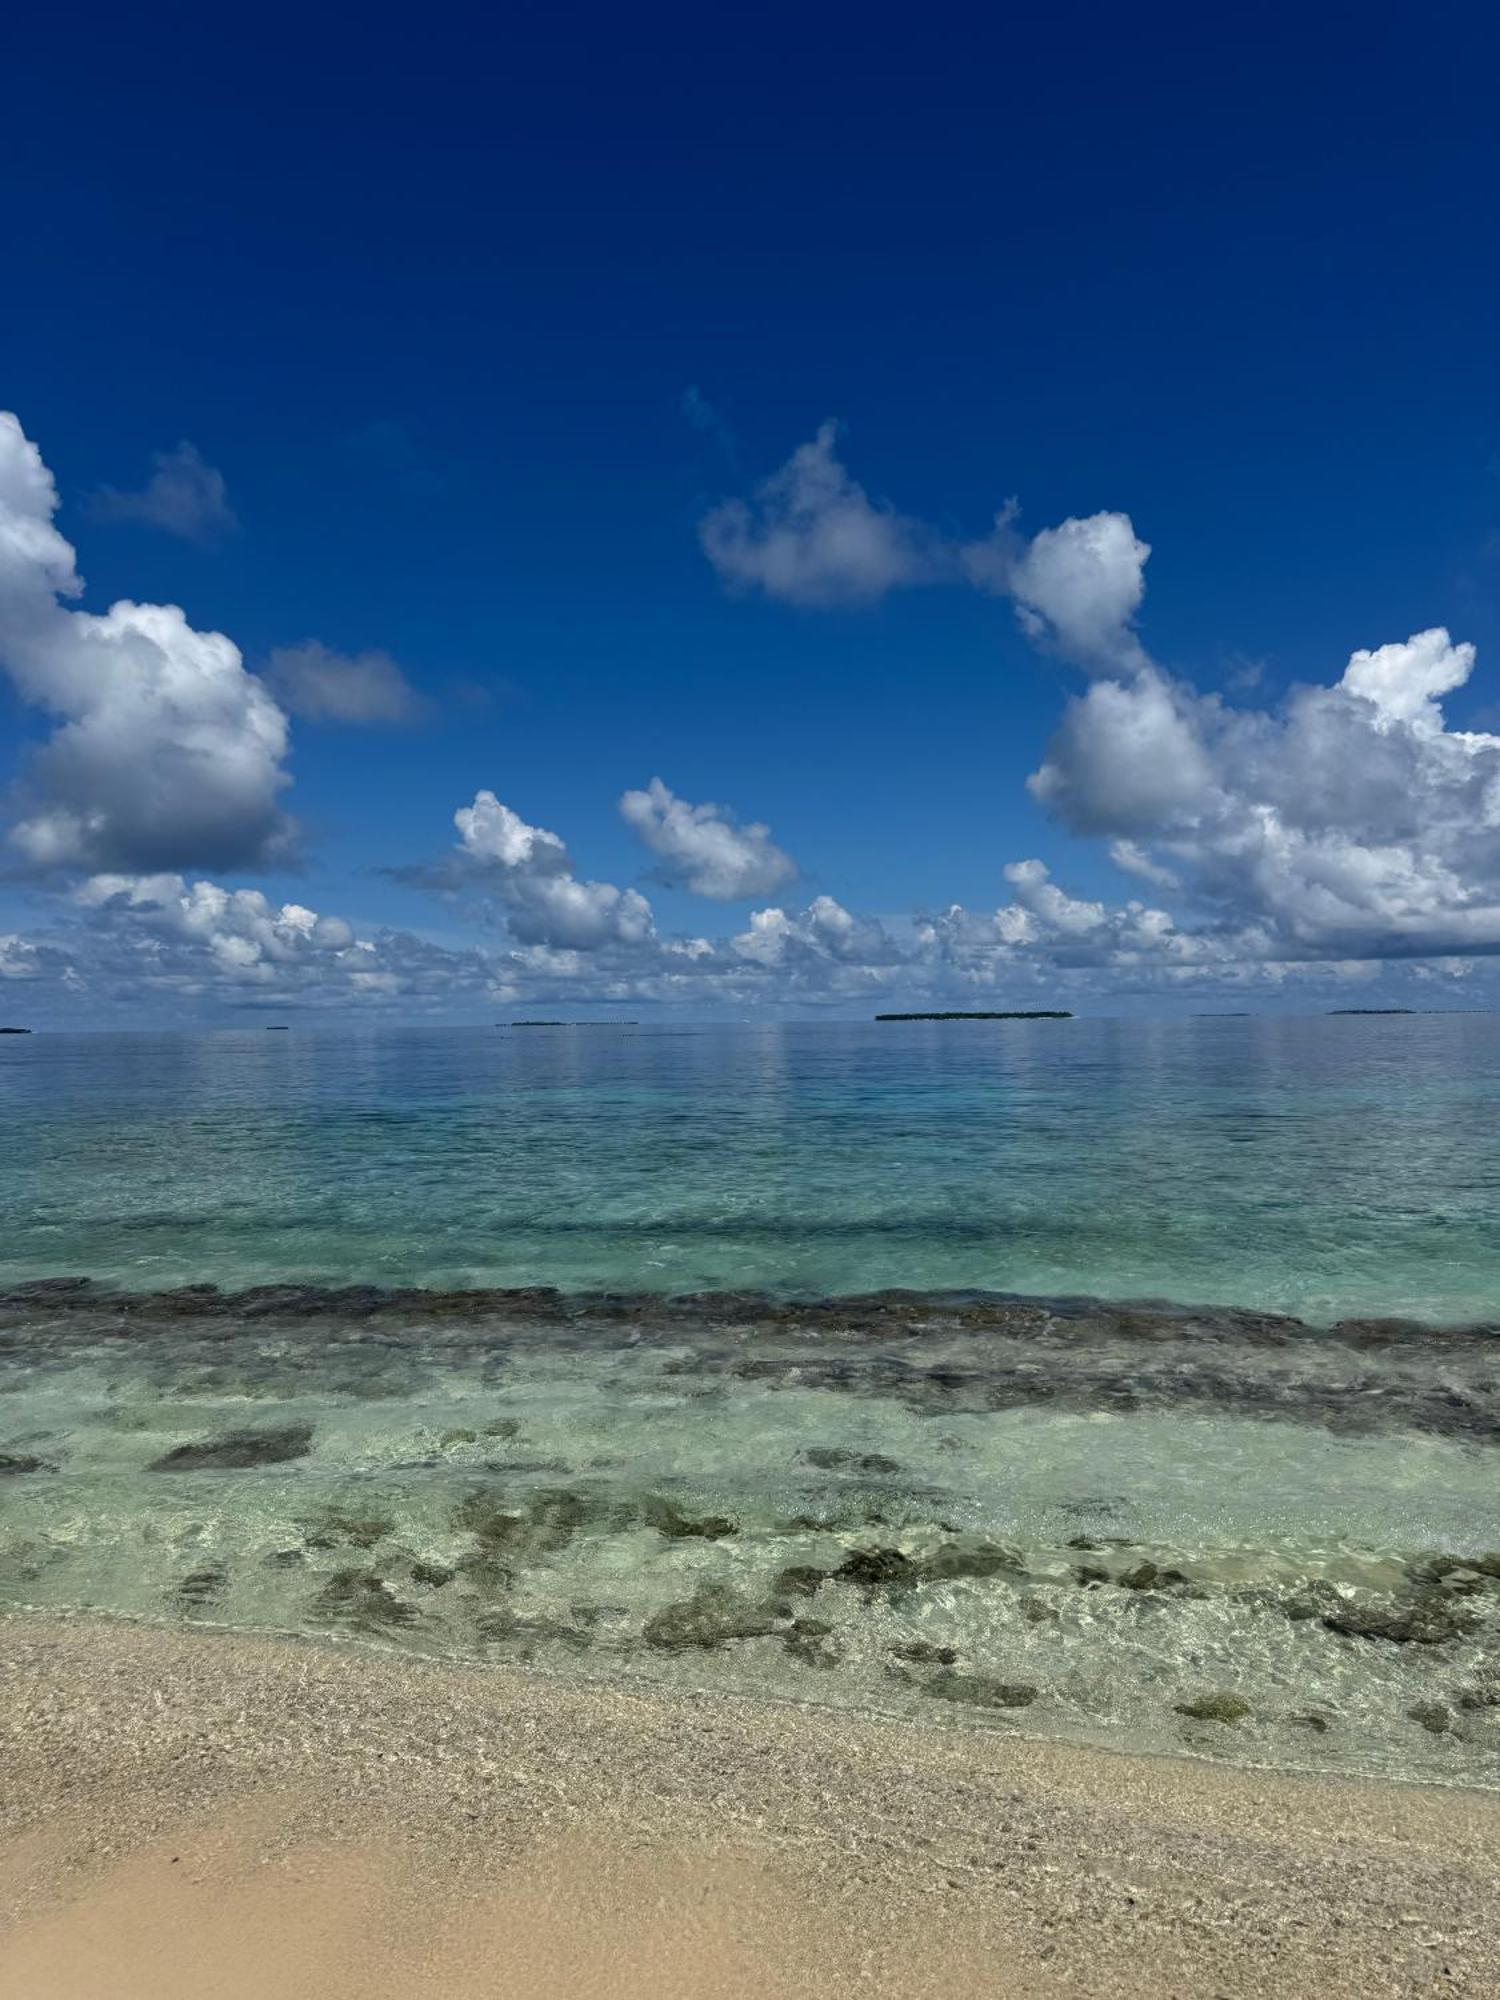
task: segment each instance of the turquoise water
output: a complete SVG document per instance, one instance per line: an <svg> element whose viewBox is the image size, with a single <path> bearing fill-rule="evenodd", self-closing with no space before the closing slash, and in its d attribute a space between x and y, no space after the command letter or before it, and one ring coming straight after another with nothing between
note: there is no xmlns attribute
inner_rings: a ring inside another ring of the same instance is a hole
<svg viewBox="0 0 1500 2000"><path fill-rule="evenodd" d="M1500 1020L1485 1015L1420 1017L454 1030L1 1037L0 1280L81 1272L133 1287L268 1281L682 1290L748 1288L823 1295L892 1286L1204 1301L1289 1311L1320 1322L1355 1312L1450 1320L1489 1316L1500 1302Z"/></svg>
<svg viewBox="0 0 1500 2000"><path fill-rule="evenodd" d="M619 1682L643 1680L1246 1762L1500 1787L1500 1117L1500 1022L1449 1018L314 1033L0 1039L0 1606L284 1632Z"/></svg>

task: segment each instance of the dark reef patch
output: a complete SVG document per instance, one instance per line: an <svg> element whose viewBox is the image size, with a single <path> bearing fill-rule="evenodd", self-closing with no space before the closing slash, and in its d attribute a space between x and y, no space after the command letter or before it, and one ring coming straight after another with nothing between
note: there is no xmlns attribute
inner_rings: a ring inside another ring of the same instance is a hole
<svg viewBox="0 0 1500 2000"><path fill-rule="evenodd" d="M738 1524L732 1519L715 1515L692 1516L671 1499L652 1495L643 1502L642 1515L645 1524L669 1539L697 1539L716 1540L738 1534Z"/></svg>
<svg viewBox="0 0 1500 2000"><path fill-rule="evenodd" d="M159 1329L178 1383L197 1361L203 1386L235 1379L222 1365L226 1342L273 1339L280 1344L279 1367L302 1382L365 1398L411 1394L447 1356L462 1356L489 1380L526 1348L615 1348L623 1336L710 1391L718 1378L897 1399L919 1414L948 1417L1034 1407L1083 1412L1213 1411L1319 1425L1342 1435L1404 1429L1480 1442L1500 1440L1500 1326L1428 1327L1406 1320L1348 1319L1322 1329L1276 1313L1087 1299L1021 1299L994 1294L886 1292L809 1300L754 1293L563 1293L546 1288L476 1291L266 1285L235 1293L194 1285L154 1293L114 1291L79 1278L25 1284L0 1294L0 1364L125 1341L140 1361L146 1329ZM857 1479L892 1475L897 1460L831 1443L804 1447L804 1462ZM444 1445L515 1435L514 1418L447 1432Z"/></svg>
<svg viewBox="0 0 1500 2000"><path fill-rule="evenodd" d="M1229 1690L1213 1690L1174 1704L1175 1712L1193 1720L1213 1722L1232 1726L1251 1715L1251 1705L1244 1698Z"/></svg>
<svg viewBox="0 0 1500 2000"><path fill-rule="evenodd" d="M1000 1709L1018 1709L1032 1706L1040 1691L1034 1684L1006 1682L993 1677L946 1669L933 1676L923 1684L922 1692L931 1697L978 1707Z"/></svg>
<svg viewBox="0 0 1500 2000"><path fill-rule="evenodd" d="M219 1437L174 1447L150 1463L153 1471L188 1471L206 1469L245 1469L307 1457L312 1447L313 1427L301 1424L265 1431L240 1430L226 1433Z"/></svg>
<svg viewBox="0 0 1500 2000"><path fill-rule="evenodd" d="M788 1628L789 1608L776 1600L754 1600L723 1584L704 1584L691 1598L669 1604L646 1621L642 1635L648 1645L662 1650L715 1649L731 1641L774 1635Z"/></svg>
<svg viewBox="0 0 1500 2000"><path fill-rule="evenodd" d="M414 1607L397 1597L388 1584L374 1572L344 1569L330 1576L312 1604L312 1615L317 1621L345 1625L357 1631L380 1632L413 1624L418 1615Z"/></svg>

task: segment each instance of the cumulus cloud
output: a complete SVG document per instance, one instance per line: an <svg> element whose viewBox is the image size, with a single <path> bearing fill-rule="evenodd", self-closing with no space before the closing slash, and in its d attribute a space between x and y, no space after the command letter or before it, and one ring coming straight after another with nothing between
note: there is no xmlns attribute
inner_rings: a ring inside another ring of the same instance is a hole
<svg viewBox="0 0 1500 2000"><path fill-rule="evenodd" d="M478 950L456 949L388 928L363 937L345 920L293 903L275 903L261 892L166 873L150 876L100 875L75 886L51 930L36 938L0 936L0 980L15 980L16 999L33 1018L93 1012L107 1018L120 1008L205 1014L250 1007L269 1009L382 1009L442 1013L466 999L487 1003L503 996L505 977L494 959Z"/></svg>
<svg viewBox="0 0 1500 2000"><path fill-rule="evenodd" d="M875 602L896 587L928 580L940 555L933 538L923 526L872 500L836 457L837 425L829 420L756 490L753 500L730 499L713 508L700 523L700 541L710 561L729 589L742 592L757 590L788 603L810 607L855 606Z"/></svg>
<svg viewBox="0 0 1500 2000"><path fill-rule="evenodd" d="M860 981L878 982L902 962L903 952L877 921L855 917L831 896L819 895L802 913L791 916L776 906L754 912L746 930L727 941L728 956L763 969L827 972L834 968L857 975Z"/></svg>
<svg viewBox="0 0 1500 2000"><path fill-rule="evenodd" d="M1140 667L1146 659L1133 625L1144 595L1144 566L1151 552L1124 513L1108 512L1066 520L1028 540L1016 529L1017 502L1007 501L986 537L964 542L872 500L836 456L837 425L829 421L758 489L752 500L732 499L713 508L700 523L701 544L724 583L734 591L753 590L797 606L823 609L873 604L897 587L960 581L1011 601L1022 630L1033 643L1094 671Z"/></svg>
<svg viewBox="0 0 1500 2000"><path fill-rule="evenodd" d="M118 601L101 615L67 607L82 591L72 548L52 524L58 500L51 475L14 416L0 411L0 658L23 698L59 717L57 729L32 757L20 785L21 817L8 836L21 861L37 870L106 869L148 872L180 866L246 867L285 855L292 831L279 806L288 741L287 718L226 636L194 630L178 607Z"/></svg>
<svg viewBox="0 0 1500 2000"><path fill-rule="evenodd" d="M1075 662L1092 667L1126 668L1143 665L1146 659L1132 625L1144 595L1144 566L1151 548L1137 537L1127 514L1104 511L1087 518L1070 518L1055 528L1042 530L1025 546L1010 569L1006 584L1023 631L1034 641Z"/></svg>
<svg viewBox="0 0 1500 2000"><path fill-rule="evenodd" d="M458 949L387 929L363 937L347 922L260 893L173 874L92 877L73 892L68 921L42 937L0 936L0 978L13 981L27 1008L172 1004L200 1012L256 1006L449 1012L468 1003L683 1005L720 1012L795 1006L842 1007L1086 1005L1125 991L1211 995L1298 983L1311 996L1373 983L1382 998L1429 1004L1441 984L1465 980L1473 961L1459 956L1394 967L1373 959L1288 963L1265 928L1185 930L1163 909L1135 900L1116 907L1068 893L1039 861L1028 859L1004 871L1011 899L988 911L951 907L917 921L882 923L820 895L800 912L772 905L756 910L740 932L724 939L663 938L637 924L568 944L565 926L549 926L547 937L510 935L494 949ZM538 879L567 885L571 875L555 871Z"/></svg>
<svg viewBox="0 0 1500 2000"><path fill-rule="evenodd" d="M184 441L171 450L152 454L152 474L141 489L129 492L104 487L90 497L89 510L96 520L141 522L191 541L212 542L235 532L239 524L229 503L224 475L204 460L192 443Z"/></svg>
<svg viewBox="0 0 1500 2000"><path fill-rule="evenodd" d="M0 979L18 981L36 979L43 969L41 954L33 941L16 933L0 933Z"/></svg>
<svg viewBox="0 0 1500 2000"><path fill-rule="evenodd" d="M424 704L396 661L383 649L343 655L313 639L297 645L273 649L266 662L265 677L289 711L313 721L331 721L357 725L406 723L420 717Z"/></svg>
<svg viewBox="0 0 1500 2000"><path fill-rule="evenodd" d="M260 891L166 873L147 876L112 874L91 877L73 891L74 924L48 940L53 957L66 960L74 991L103 1002L161 999L234 1005L343 1007L405 1003L448 1005L457 997L493 995L496 984L495 964L478 951L453 950L392 929L361 938L349 922L293 902L275 904Z"/></svg>
<svg viewBox="0 0 1500 2000"><path fill-rule="evenodd" d="M1270 954L1285 957L1377 957L1500 951L1500 736L1448 728L1439 698L1466 683L1475 652L1435 627L1403 642L1353 654L1336 685L1295 687L1277 709L1237 709L1149 666L1125 680L1102 679L1073 701L1030 788L1071 829L1112 839L1138 872L1166 869L1216 922L1263 926Z"/></svg>
<svg viewBox="0 0 1500 2000"><path fill-rule="evenodd" d="M528 824L489 789L482 789L470 806L458 808L453 819L461 837L450 869L438 875L441 886L480 886L493 892L504 906L509 932L519 943L579 952L594 952L610 946L641 946L654 937L651 907L638 891L576 878L564 842L554 833Z"/></svg>
<svg viewBox="0 0 1500 2000"><path fill-rule="evenodd" d="M644 844L658 859L663 880L706 898L727 901L772 894L798 873L794 861L771 840L769 827L760 823L737 824L726 808L711 803L693 804L675 795L658 777L643 790L625 791L618 804L621 814Z"/></svg>
<svg viewBox="0 0 1500 2000"><path fill-rule="evenodd" d="M1170 868L1158 861L1154 860L1133 841L1118 837L1109 842L1108 853L1113 864L1124 873L1130 874L1161 888L1180 888L1180 877Z"/></svg>

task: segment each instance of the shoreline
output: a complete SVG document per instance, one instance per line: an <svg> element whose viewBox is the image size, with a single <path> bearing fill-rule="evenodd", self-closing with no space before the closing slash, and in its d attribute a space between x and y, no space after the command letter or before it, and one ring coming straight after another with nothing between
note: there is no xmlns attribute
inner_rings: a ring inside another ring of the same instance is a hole
<svg viewBox="0 0 1500 2000"><path fill-rule="evenodd" d="M723 1696L562 1683L503 1667L469 1668L284 1639L12 1616L0 1622L0 1971L38 2000L97 1994L183 1996L275 1946L278 1993L479 1994L507 1964L517 1993L833 1993L857 1978L874 1993L950 1995L955 1987L1048 1994L1481 1993L1500 1985L1500 1799L1483 1793L1235 1768Z"/></svg>

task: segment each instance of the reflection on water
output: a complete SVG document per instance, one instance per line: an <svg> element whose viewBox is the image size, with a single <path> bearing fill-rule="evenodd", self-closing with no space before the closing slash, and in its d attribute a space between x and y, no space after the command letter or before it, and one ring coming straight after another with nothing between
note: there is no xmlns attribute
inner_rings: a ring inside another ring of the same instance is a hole
<svg viewBox="0 0 1500 2000"><path fill-rule="evenodd" d="M0 1271L8 1279L81 1271L130 1285L281 1280L688 1290L742 1286L818 1295L889 1285L1208 1300L1332 1318L1343 1312L1402 1312L1430 1320L1484 1317L1500 1295L1500 1022L1484 1015L1435 1017L621 1028L18 1038L0 1047L0 1202L7 1220Z"/></svg>

